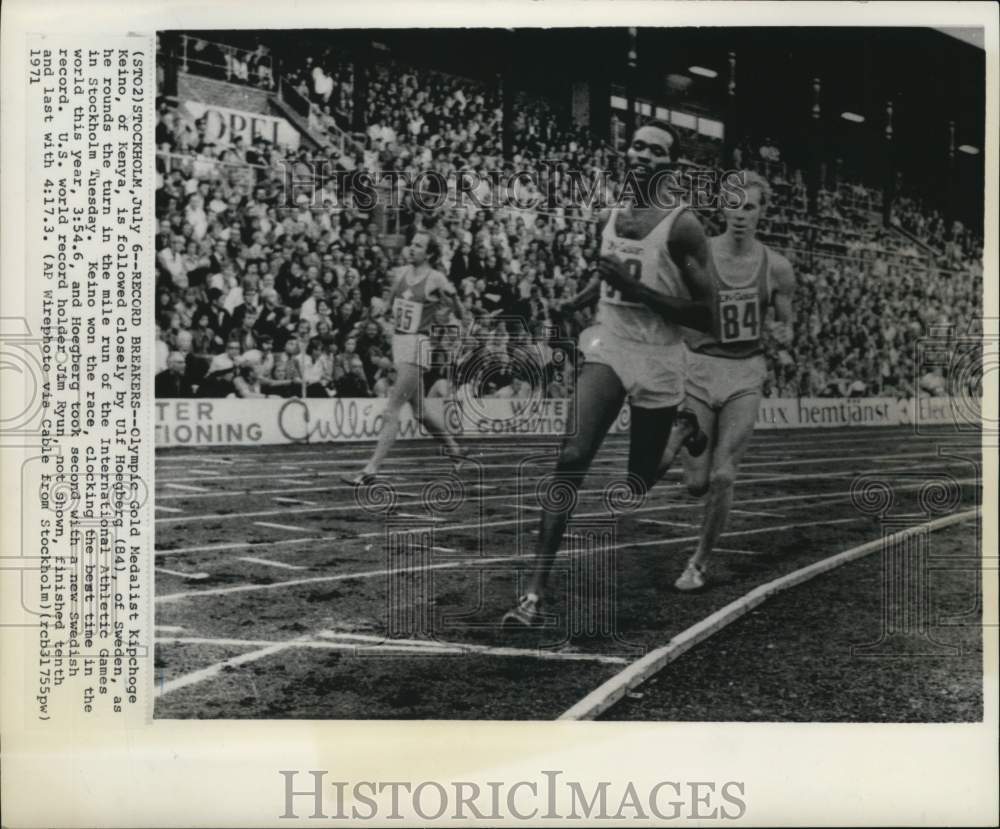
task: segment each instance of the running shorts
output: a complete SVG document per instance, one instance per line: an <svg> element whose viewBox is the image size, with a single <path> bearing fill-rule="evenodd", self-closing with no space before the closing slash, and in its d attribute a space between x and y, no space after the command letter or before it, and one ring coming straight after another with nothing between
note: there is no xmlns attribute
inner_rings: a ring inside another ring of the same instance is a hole
<svg viewBox="0 0 1000 829"><path fill-rule="evenodd" d="M394 364L398 365L407 363L416 365L426 370L431 366L431 341L426 335L418 333L414 334L408 334L396 332L392 338L392 351Z"/></svg>
<svg viewBox="0 0 1000 829"><path fill-rule="evenodd" d="M761 354L743 358L728 358L704 354L686 349L686 392L688 396L698 399L714 410L721 409L727 402L746 395L761 394L767 372L765 358Z"/></svg>
<svg viewBox="0 0 1000 829"><path fill-rule="evenodd" d="M615 372L627 393L630 404L638 408L656 409L680 405L684 397L684 347L681 340L674 344L652 346L618 337L599 324L581 332L579 346L587 362L607 365Z"/></svg>

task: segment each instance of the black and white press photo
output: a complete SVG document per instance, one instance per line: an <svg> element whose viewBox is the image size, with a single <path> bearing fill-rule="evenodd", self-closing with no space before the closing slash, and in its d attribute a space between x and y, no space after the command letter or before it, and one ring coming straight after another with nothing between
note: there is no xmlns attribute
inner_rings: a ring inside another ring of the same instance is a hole
<svg viewBox="0 0 1000 829"><path fill-rule="evenodd" d="M636 722L971 723L983 722L982 442L996 427L983 421L986 56L983 28L714 25L578 27L568 18L561 28L162 28L156 35L155 164L155 574L154 715L157 720L595 720Z"/></svg>

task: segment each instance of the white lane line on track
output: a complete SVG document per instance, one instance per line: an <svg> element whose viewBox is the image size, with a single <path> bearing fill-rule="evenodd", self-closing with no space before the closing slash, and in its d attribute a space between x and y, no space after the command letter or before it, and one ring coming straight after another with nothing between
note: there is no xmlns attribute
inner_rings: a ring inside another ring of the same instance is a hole
<svg viewBox="0 0 1000 829"><path fill-rule="evenodd" d="M222 458L206 454L201 455L185 456L165 455L158 459L156 463L172 463L174 462L183 464L191 461L195 461L201 464L235 465L235 461L230 459Z"/></svg>
<svg viewBox="0 0 1000 829"><path fill-rule="evenodd" d="M327 506L320 506L308 509L259 511L239 513L213 513L197 514L183 518L155 518L157 524L167 524L183 522L260 517L283 514L296 514L316 512L330 512L355 511L358 505L341 503ZM884 468L876 467L839 475L826 472L769 476L766 481L741 479L736 479L735 486L748 486L754 484L804 480L824 480L841 477L855 477L874 474L886 475L896 471L905 471L915 468L910 466ZM508 502L515 497L515 492L477 498L475 503L499 500ZM604 493L606 488L579 489L580 498ZM420 493L396 490L397 497L417 497ZM668 486L660 485L657 489L661 492L665 489L679 488L679 483L673 483ZM542 508L533 505L521 504L522 508L537 511ZM256 494L279 492L287 493L289 490L267 490ZM693 502L677 506L696 506L701 502ZM241 495L246 498L246 493L233 492L226 495ZM530 495L534 492L534 488L521 494ZM319 488L323 491L334 490L338 488ZM500 480L518 481L518 477ZM923 471L927 467L919 467Z"/></svg>
<svg viewBox="0 0 1000 829"><path fill-rule="evenodd" d="M279 489L266 489L251 491L246 487L234 489L213 489L198 496L200 500L206 498L258 496L273 494L290 494L310 492L337 492L353 490L353 485L337 484L314 486L302 486L312 479L333 476L320 474L316 476L303 475L297 478L266 476L286 485ZM767 483L777 481L818 479L832 477L844 477L877 472L881 474L916 469L924 469L926 465L906 465L868 470L833 473L795 473L777 474L765 472L748 472L741 469L736 485L745 485L751 483ZM488 478L492 484L512 483L525 479L523 475ZM191 499L195 496L185 494L156 494L156 501ZM400 481L405 486L416 484L417 481L392 475L389 480ZM491 488L477 483L466 485L472 490ZM681 470L672 470L667 474L672 478L680 478ZM417 493L396 490L398 495L408 497ZM237 476L231 479L238 484L246 476ZM960 461L952 461L944 466L960 466ZM537 473L532 472L533 482ZM867 456L864 460L873 460ZM941 459L947 462L947 456Z"/></svg>
<svg viewBox="0 0 1000 829"><path fill-rule="evenodd" d="M165 483L164 486L174 489L202 493L210 491L207 488L193 485L184 485L176 483Z"/></svg>
<svg viewBox="0 0 1000 829"><path fill-rule="evenodd" d="M766 517L785 518L785 516L781 513L771 511L755 510L747 510L735 508L730 508L730 514L740 514L753 516Z"/></svg>
<svg viewBox="0 0 1000 829"><path fill-rule="evenodd" d="M154 508L161 511L165 512L174 513L182 513L185 511L183 509L156 504Z"/></svg>
<svg viewBox="0 0 1000 829"><path fill-rule="evenodd" d="M267 559L248 556L239 556L235 558L241 561L283 569L300 571L309 569L310 568L298 565L288 564Z"/></svg>
<svg viewBox="0 0 1000 829"><path fill-rule="evenodd" d="M252 548L264 545L299 544L322 542L330 543L373 538L381 535L383 531L374 531L347 538L337 534L269 542L256 542L242 541L182 548L158 549L153 552L156 557L197 552L219 552L230 550ZM733 504L751 504L786 503L816 499L821 503L848 500L853 493L849 490L834 493L823 492L794 495L741 499ZM436 533L515 525L522 522L522 517L483 523L468 523L434 527ZM655 512L664 510L702 507L700 502L685 503L681 502L652 507L644 507L634 510L628 514ZM574 518L595 517L607 517L606 510L588 513L576 513ZM895 487L899 490L909 490L925 486L922 482ZM981 483L977 478L966 478L955 481L961 485ZM812 504L799 504L798 506L812 506ZM581 494L589 491L581 490Z"/></svg>
<svg viewBox="0 0 1000 829"><path fill-rule="evenodd" d="M437 640L391 639L373 635L357 634L335 631L321 631L316 634L318 638L349 642L353 641L371 644L388 643L401 643L422 646L431 652L437 651L450 652L456 650L466 653L503 656L527 657L560 661L586 661L607 664L628 664L629 660L623 657L574 651L565 651L491 646L457 642L444 642Z"/></svg>
<svg viewBox="0 0 1000 829"><path fill-rule="evenodd" d="M257 521L252 523L256 526L298 532L311 532L308 528L299 527L299 526Z"/></svg>
<svg viewBox="0 0 1000 829"><path fill-rule="evenodd" d="M301 499L286 497L274 497L273 500L278 503L293 504L308 506L315 506L318 502Z"/></svg>
<svg viewBox="0 0 1000 829"><path fill-rule="evenodd" d="M717 632L776 594L857 559L884 548L885 544L966 521L976 517L979 511L974 509L943 517L857 546L819 561L761 585L675 636L665 645L650 652L601 685L561 715L559 720L575 720L594 719L633 689L691 648Z"/></svg>
<svg viewBox="0 0 1000 829"><path fill-rule="evenodd" d="M639 519L640 523L652 524L662 526L670 526L691 528L699 525L688 522L680 522L657 519L649 518L643 518Z"/></svg>
<svg viewBox="0 0 1000 829"><path fill-rule="evenodd" d="M754 433L750 447L751 451L757 449L780 450L799 447L816 450L816 439L821 435L824 447L851 446L860 444L881 445L888 443L930 443L940 440L942 436L954 437L954 431L943 426L939 432L915 435L910 426L902 427L873 428L860 436L857 429L826 429L802 430L802 438L791 437L798 432L761 430ZM282 447L280 452L239 452L237 459L223 458L207 454L179 456L161 453L158 463L177 463L194 460L202 464L211 463L228 464L249 463L253 459L282 457L315 457L318 452L333 451L346 454L356 453L360 457L370 454L375 443L373 439L366 442L300 444L297 450L290 445ZM464 446L503 451L526 446L555 446L561 441L562 435L548 436L529 436L526 445L524 438L468 438L461 440ZM424 444L398 445L393 449L393 457L407 458L423 455L438 457L431 439L424 439ZM606 436L605 447L615 447L619 444L627 445L629 434L614 434Z"/></svg>
<svg viewBox="0 0 1000 829"><path fill-rule="evenodd" d="M372 570L306 578L268 584L233 585L228 587L168 594L156 597L155 602L170 602L184 599L282 588L313 584L346 581L354 579L383 578L387 575L386 568ZM393 575L410 572L422 572L462 567L466 568L479 564L489 564L522 560L527 561L529 557L520 555L490 557L472 557L459 560L414 566L407 568L393 568ZM816 521L722 533L721 538L779 532L797 528L827 526L871 521L867 516L823 521ZM647 547L656 545L669 546L697 541L700 536L692 535L685 537L658 539L636 542L624 542L604 549L622 550ZM562 550L556 557L566 557L567 553ZM588 551L576 551L578 555Z"/></svg>
<svg viewBox="0 0 1000 829"><path fill-rule="evenodd" d="M400 517L408 518L420 521L441 522L445 522L446 519L436 516L432 516L424 514L419 514L404 512L395 512L394 515Z"/></svg>
<svg viewBox="0 0 1000 829"><path fill-rule="evenodd" d="M712 550L713 553L717 552L733 554L747 555L756 556L765 554L761 551L758 551L742 549L721 547L714 547Z"/></svg>
<svg viewBox="0 0 1000 829"><path fill-rule="evenodd" d="M940 457L939 452L929 452L882 455L867 455L863 457L837 456L807 459L806 464L824 463L853 463L861 461L869 462L873 461ZM490 463L487 469L520 469L551 466L552 459L546 458L527 462L503 463ZM743 462L740 469L780 466L803 465L802 458L782 461ZM315 472L292 476L288 475L286 479L313 477L331 477L340 475L340 472ZM243 481L254 479L274 479L276 475L268 473L239 475L238 480ZM598 458L593 465L599 466L604 463L619 464L619 459L614 458L602 459ZM164 486L177 486L169 481L185 479L164 479ZM396 476L407 470L395 470ZM405 477L399 479L405 481Z"/></svg>
<svg viewBox="0 0 1000 829"><path fill-rule="evenodd" d="M258 648L247 653L221 661L159 685L155 693L156 697L215 678L226 668L235 668L296 648L347 651L358 653L403 653L427 656L479 655L619 665L628 664L628 659L611 655L484 646L461 643L442 643L419 640L396 640L371 637L372 641L363 641L355 637L347 638L334 632L320 631L316 639L300 638L284 642L272 642L265 640L172 636L157 636L155 642L160 645L189 645Z"/></svg>
<svg viewBox="0 0 1000 829"><path fill-rule="evenodd" d="M167 625L160 625L155 625L155 630L159 632L170 633L180 633L186 630L185 626Z"/></svg>
<svg viewBox="0 0 1000 829"><path fill-rule="evenodd" d="M188 572L178 571L161 567L155 567L155 571L158 572L191 580L201 580L209 578L209 574L202 572Z"/></svg>
<svg viewBox="0 0 1000 829"><path fill-rule="evenodd" d="M204 494L198 499L220 497L245 497L249 494L256 496L311 492L335 492L350 491L354 489L354 485L337 484L321 486L304 487L300 485L307 482L307 477L298 479L276 478L277 482L290 485L279 489L246 490L247 488L231 490L215 490ZM173 494L161 495L157 493L156 500L180 500L194 497L189 495ZM492 484L515 482L524 478L517 476L490 478ZM466 485L469 490L487 490L500 488L496 486L489 486L476 483ZM404 486L413 485L418 481L398 477L393 475L389 480L402 480ZM397 490L398 495L415 495L420 494ZM427 476L426 481L432 481L437 479Z"/></svg>
<svg viewBox="0 0 1000 829"><path fill-rule="evenodd" d="M273 643L257 650L215 663L209 666L176 678L167 682L162 682L155 688L154 696L159 697L176 690L205 681L218 675L226 668L233 668L274 655L293 646L296 640L292 640L287 642ZM158 642L165 641L157 637Z"/></svg>
<svg viewBox="0 0 1000 829"><path fill-rule="evenodd" d="M313 480L333 477L338 479L340 472L321 473L304 473L295 477L264 474L254 476L236 475L228 479L238 483L248 478L262 478L286 484L285 489L264 489L251 493L257 495L276 493L322 491L333 492L352 489L353 485L337 484L321 486L301 486ZM807 473L796 475L783 475L765 472L751 472L742 467L737 481L755 479L759 482L766 482L776 480L806 479L824 477L828 474ZM204 497L244 497L248 491L247 486L233 490L217 489L205 493ZM418 470L404 470L393 467L391 473L387 477L391 480L401 482L404 486L418 483L412 478L403 476L399 473ZM516 482L525 479L523 475L488 478L491 484ZM924 465L902 465L878 470L882 472L919 468ZM192 496L177 494L157 495L157 500L182 499ZM859 460L870 461L877 460L879 456L866 455L862 457L852 458L846 457L842 460ZM683 473L678 469L672 469L667 474L672 477L678 477ZM540 474L532 468L532 479ZM855 473L852 472L834 473L847 476ZM959 461L953 460L950 465L958 465ZM943 456L940 460L947 460L949 456ZM422 468L425 479L427 470ZM158 480L157 484L163 484L164 480ZM447 472L445 468L436 471ZM596 468L594 471L607 472ZM295 487L291 491L288 486ZM487 470L493 467L483 467ZM469 487L476 488L476 484Z"/></svg>

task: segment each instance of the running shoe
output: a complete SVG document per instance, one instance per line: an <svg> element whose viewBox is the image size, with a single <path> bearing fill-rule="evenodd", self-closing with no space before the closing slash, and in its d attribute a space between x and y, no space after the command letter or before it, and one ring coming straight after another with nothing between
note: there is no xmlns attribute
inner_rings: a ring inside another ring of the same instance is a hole
<svg viewBox="0 0 1000 829"><path fill-rule="evenodd" d="M693 412L686 410L677 411L676 420L677 425L683 424L688 426L692 430L690 435L686 438L683 444L691 457L696 458L703 454L708 445L708 436L700 427L697 417Z"/></svg>
<svg viewBox="0 0 1000 829"><path fill-rule="evenodd" d="M676 581L674 586L678 590L687 592L702 589L705 585L705 569L702 565L689 561L685 569L681 575Z"/></svg>
<svg viewBox="0 0 1000 829"><path fill-rule="evenodd" d="M344 483L356 486L369 486L376 481L376 474L362 471L353 475L344 475L339 478Z"/></svg>
<svg viewBox="0 0 1000 829"><path fill-rule="evenodd" d="M452 462L452 472L458 472L461 468L464 462L469 459L470 456L468 450L458 449L457 451L446 453L446 457Z"/></svg>
<svg viewBox="0 0 1000 829"><path fill-rule="evenodd" d="M541 601L537 594L526 594L520 598L517 607L507 612L502 618L502 626L507 627L521 626L526 627L537 627L543 625L543 616L541 612Z"/></svg>

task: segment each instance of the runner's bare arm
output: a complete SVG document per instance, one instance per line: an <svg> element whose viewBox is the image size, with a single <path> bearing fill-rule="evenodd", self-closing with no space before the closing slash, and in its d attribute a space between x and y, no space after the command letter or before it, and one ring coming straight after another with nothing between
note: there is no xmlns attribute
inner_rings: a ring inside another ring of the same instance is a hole
<svg viewBox="0 0 1000 829"><path fill-rule="evenodd" d="M786 345L790 343L794 335L793 322L794 317L793 300L795 288L795 278L791 263L783 256L772 252L774 259L771 273L773 282L772 289L772 302L775 313L775 319L769 326L770 335L781 345Z"/></svg>
<svg viewBox="0 0 1000 829"><path fill-rule="evenodd" d="M597 268L601 277L621 292L624 298L642 302L657 311L669 322L704 331L710 331L712 327L711 305L709 301L711 277L714 268L706 236L698 218L686 211L679 216L671 231L668 247L671 258L676 264L691 295L691 299L669 296L640 283L617 258L602 257Z"/></svg>
<svg viewBox="0 0 1000 829"><path fill-rule="evenodd" d="M460 321L464 330L468 330L471 320L453 284L442 273L435 271L437 285L443 296L449 303L454 314Z"/></svg>

